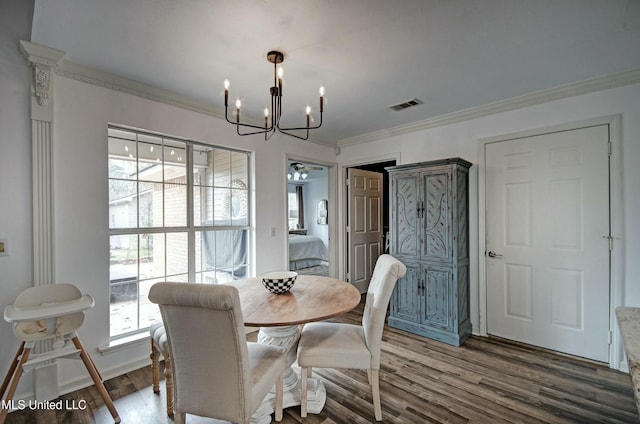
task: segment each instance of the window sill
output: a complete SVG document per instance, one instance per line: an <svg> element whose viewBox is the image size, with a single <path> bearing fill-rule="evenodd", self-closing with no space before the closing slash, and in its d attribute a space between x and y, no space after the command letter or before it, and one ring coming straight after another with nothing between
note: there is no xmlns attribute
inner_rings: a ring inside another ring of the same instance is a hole
<svg viewBox="0 0 640 424"><path fill-rule="evenodd" d="M104 356L125 350L145 344L149 344L149 331L135 334L130 336L117 339L110 341L108 345L104 346L99 346L98 350L102 356Z"/></svg>

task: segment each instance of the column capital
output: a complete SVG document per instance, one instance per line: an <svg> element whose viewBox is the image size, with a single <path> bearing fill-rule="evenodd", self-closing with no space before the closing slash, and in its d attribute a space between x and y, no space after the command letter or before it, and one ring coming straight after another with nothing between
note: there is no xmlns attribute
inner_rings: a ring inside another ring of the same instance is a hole
<svg viewBox="0 0 640 424"><path fill-rule="evenodd" d="M32 93L37 99L38 105L43 106L47 105L51 91L50 87L51 75L65 55L64 51L59 50L27 41L21 39L20 44L20 51L25 58L29 63L33 69L33 76L32 85L34 89Z"/></svg>

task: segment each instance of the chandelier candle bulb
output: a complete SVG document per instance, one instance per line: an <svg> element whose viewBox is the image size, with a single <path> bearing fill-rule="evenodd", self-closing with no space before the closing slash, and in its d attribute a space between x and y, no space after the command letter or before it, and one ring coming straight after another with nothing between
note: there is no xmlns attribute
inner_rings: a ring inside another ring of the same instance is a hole
<svg viewBox="0 0 640 424"><path fill-rule="evenodd" d="M323 99L325 92L325 90L323 86L321 86L319 90L320 98L320 111L322 114L323 110Z"/></svg>
<svg viewBox="0 0 640 424"><path fill-rule="evenodd" d="M230 84L229 80L227 79L224 80L225 96L225 107L229 106L228 105L228 91Z"/></svg>

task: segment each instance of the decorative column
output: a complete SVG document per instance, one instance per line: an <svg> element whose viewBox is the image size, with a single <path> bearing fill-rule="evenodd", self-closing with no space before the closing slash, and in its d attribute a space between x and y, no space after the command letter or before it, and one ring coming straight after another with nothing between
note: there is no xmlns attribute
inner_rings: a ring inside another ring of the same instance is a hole
<svg viewBox="0 0 640 424"><path fill-rule="evenodd" d="M29 63L31 72L30 109L32 128L32 205L33 281L35 287L55 283L53 200L53 164L52 157L53 135L53 73L65 54L65 52L26 41L20 41L20 51ZM37 400L51 400L58 396L57 366L55 362L35 370L35 392ZM52 341L36 343L34 353L46 352L52 348Z"/></svg>

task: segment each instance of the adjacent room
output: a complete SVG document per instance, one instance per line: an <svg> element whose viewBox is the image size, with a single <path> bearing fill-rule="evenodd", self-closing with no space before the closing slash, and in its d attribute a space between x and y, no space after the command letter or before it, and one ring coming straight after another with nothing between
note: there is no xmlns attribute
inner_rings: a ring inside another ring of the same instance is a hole
<svg viewBox="0 0 640 424"><path fill-rule="evenodd" d="M245 0L135 0L124 2L93 0L0 0L0 273L0 372L4 372L0 423L213 422L351 423L356 422L441 423L627 423L639 420L640 236L640 2L636 0L400 0Z"/></svg>

